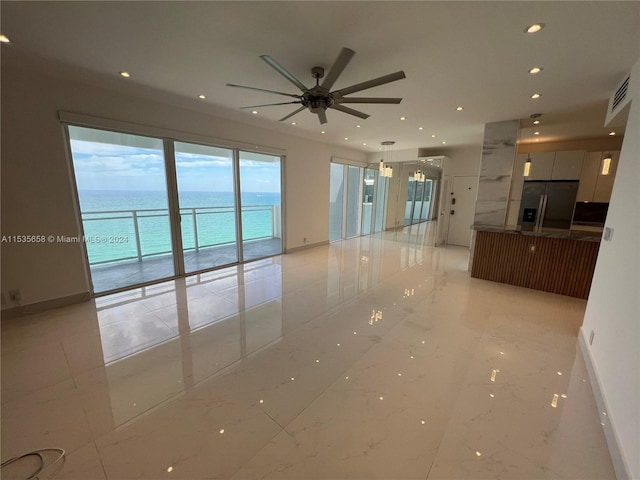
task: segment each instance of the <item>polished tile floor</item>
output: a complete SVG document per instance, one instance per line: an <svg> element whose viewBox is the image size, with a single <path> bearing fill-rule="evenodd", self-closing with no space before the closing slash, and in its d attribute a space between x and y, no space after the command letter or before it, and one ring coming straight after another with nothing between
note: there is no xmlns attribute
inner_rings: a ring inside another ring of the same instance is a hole
<svg viewBox="0 0 640 480"><path fill-rule="evenodd" d="M474 279L467 273L468 249L456 247L431 248L429 225L422 224L399 231L363 237L97 299L91 302L2 323L2 460L39 448L64 448L67 460L55 479L428 479L615 479L577 338L586 303L581 300Z"/></svg>

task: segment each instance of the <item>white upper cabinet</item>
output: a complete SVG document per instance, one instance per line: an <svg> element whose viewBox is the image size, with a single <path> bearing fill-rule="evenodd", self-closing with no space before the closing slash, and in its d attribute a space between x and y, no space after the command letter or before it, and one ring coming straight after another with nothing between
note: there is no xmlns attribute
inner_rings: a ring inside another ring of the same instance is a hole
<svg viewBox="0 0 640 480"><path fill-rule="evenodd" d="M598 175L599 175L602 158L602 152L588 152L585 157L583 166L580 178L580 182L576 200L578 202L589 202L593 201Z"/></svg>
<svg viewBox="0 0 640 480"><path fill-rule="evenodd" d="M579 180L585 156L585 151L561 151L557 152L548 152L530 153L531 160L530 173L524 180ZM525 153L518 155L518 164L528 156Z"/></svg>
<svg viewBox="0 0 640 480"><path fill-rule="evenodd" d="M529 176L523 178L526 180L551 180L554 167L554 162L556 154L555 152L539 152L530 154L531 162Z"/></svg>
<svg viewBox="0 0 640 480"><path fill-rule="evenodd" d="M553 180L579 180L581 176L581 172L585 155L585 151L560 151L555 153L555 158L551 178Z"/></svg>

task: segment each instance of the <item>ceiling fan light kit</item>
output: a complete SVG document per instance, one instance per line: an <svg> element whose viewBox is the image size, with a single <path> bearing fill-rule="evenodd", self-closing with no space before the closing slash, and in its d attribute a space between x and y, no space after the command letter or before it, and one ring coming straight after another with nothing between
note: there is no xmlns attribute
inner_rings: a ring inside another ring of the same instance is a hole
<svg viewBox="0 0 640 480"><path fill-rule="evenodd" d="M346 103L379 104L399 104L403 98L383 97L348 97L347 95L406 78L405 73L400 71L350 86L339 90L331 91L333 85L355 54L354 50L344 47L326 75L323 67L313 67L311 73L316 82L315 87L309 88L288 71L274 59L268 55L260 55L262 59L284 77L297 87L303 93L294 94L228 83L227 86L252 90L297 98L293 101L240 107L244 109L290 104L301 104L301 106L291 113L279 120L284 121L305 109L317 115L321 124L327 123L326 110L333 109L365 120L369 115L349 107L342 105ZM319 79L323 79L322 84Z"/></svg>

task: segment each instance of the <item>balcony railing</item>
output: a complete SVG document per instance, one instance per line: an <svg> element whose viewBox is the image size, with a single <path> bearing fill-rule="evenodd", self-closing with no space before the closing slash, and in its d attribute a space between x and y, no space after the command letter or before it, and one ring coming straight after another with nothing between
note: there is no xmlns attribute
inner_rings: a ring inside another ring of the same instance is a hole
<svg viewBox="0 0 640 480"><path fill-rule="evenodd" d="M168 209L130 209L124 210L92 211L81 212L90 266L96 265L133 260L141 262L144 258L149 257L170 254L172 250L169 215ZM183 250L198 252L203 249L232 244L236 243L236 218L234 206L180 208ZM250 241L280 236L279 205L248 205L242 207L243 241Z"/></svg>

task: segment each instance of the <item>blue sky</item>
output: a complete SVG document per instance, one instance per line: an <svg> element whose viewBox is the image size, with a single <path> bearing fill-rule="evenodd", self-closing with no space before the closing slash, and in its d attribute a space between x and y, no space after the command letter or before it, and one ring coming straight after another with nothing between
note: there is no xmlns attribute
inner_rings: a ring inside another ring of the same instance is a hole
<svg viewBox="0 0 640 480"><path fill-rule="evenodd" d="M71 139L71 147L78 190L128 190L161 191L166 189L163 152L160 150ZM233 174L231 158L204 154L176 152L176 167L179 189L183 191L233 191ZM280 191L280 167L278 162L265 162L243 159L241 154L241 179L243 191L252 192L271 193ZM266 159L274 158L266 155Z"/></svg>

